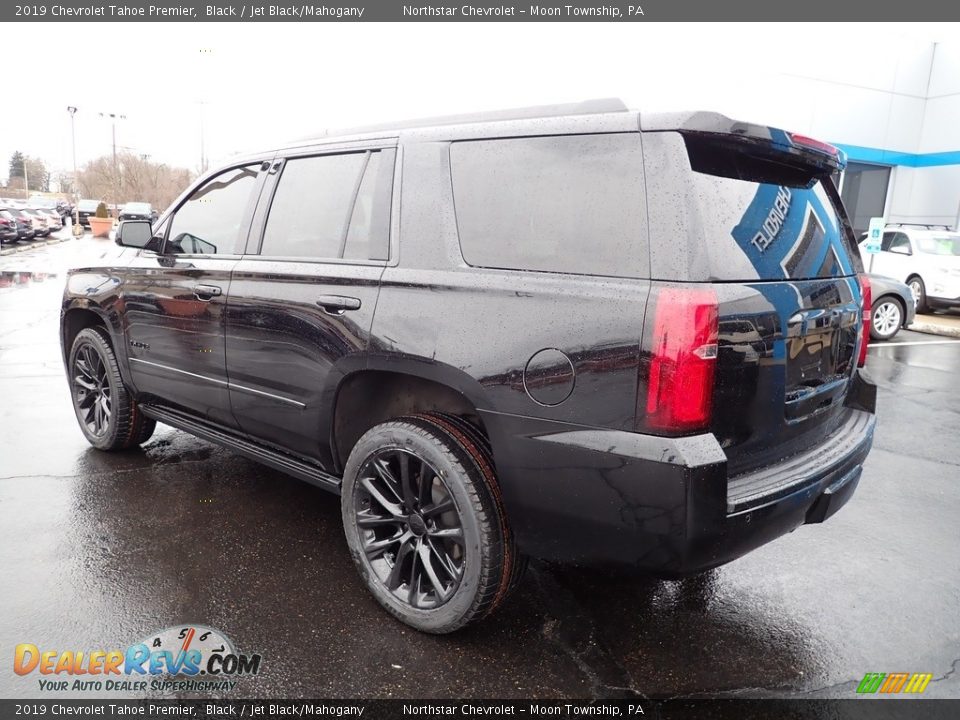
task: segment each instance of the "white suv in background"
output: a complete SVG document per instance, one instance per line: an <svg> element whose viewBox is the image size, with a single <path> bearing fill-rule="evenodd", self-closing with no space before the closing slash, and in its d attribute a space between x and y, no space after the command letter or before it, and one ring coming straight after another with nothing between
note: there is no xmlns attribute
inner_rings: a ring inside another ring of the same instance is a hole
<svg viewBox="0 0 960 720"><path fill-rule="evenodd" d="M882 238L881 251L873 256L871 267L871 256L865 250L865 238L860 241L860 252L865 267L870 273L892 277L905 283L910 287L917 301L917 312L926 312L931 309L951 307L960 307L960 233L952 231L943 226L925 226L895 225L886 227Z"/></svg>

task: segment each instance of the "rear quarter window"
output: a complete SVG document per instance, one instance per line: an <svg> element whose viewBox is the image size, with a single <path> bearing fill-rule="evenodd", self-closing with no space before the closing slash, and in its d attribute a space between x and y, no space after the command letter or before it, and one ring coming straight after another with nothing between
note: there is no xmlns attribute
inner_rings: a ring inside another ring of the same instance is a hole
<svg viewBox="0 0 960 720"><path fill-rule="evenodd" d="M646 218L640 133L613 134L537 137L455 142L450 147L452 182L462 256L471 266L626 277L646 277Z"/></svg>
<svg viewBox="0 0 960 720"><path fill-rule="evenodd" d="M812 279L846 277L855 272L856 244L841 215L831 178L787 155L732 138L682 137L676 132L650 133L645 139L646 164L650 188L653 277L666 280L737 281Z"/></svg>

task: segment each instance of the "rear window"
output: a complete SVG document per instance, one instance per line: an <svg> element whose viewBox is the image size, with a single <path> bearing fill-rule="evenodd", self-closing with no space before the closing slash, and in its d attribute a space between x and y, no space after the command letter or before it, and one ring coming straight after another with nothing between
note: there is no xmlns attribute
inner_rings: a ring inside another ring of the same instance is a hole
<svg viewBox="0 0 960 720"><path fill-rule="evenodd" d="M484 267L629 277L640 277L644 270L645 203L643 190L642 153L639 133L537 137L456 142L450 146L451 169L458 228L463 257L469 265Z"/></svg>
<svg viewBox="0 0 960 720"><path fill-rule="evenodd" d="M667 185L659 191L663 228L669 228L668 215L679 215L685 227L686 241L692 246L687 261L694 262L708 280L735 281L834 278L854 274L855 241L838 212L839 201L832 180L822 167L764 144L721 135L687 134L682 137L687 163L672 162L657 181Z"/></svg>
<svg viewBox="0 0 960 720"><path fill-rule="evenodd" d="M951 256L955 257L960 256L960 235L956 234L944 234L935 236L921 237L917 239L917 246L919 251L923 253L944 256Z"/></svg>

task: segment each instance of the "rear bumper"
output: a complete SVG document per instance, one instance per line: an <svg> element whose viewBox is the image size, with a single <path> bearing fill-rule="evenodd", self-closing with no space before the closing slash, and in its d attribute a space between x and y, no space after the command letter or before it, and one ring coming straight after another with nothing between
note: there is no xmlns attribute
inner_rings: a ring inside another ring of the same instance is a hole
<svg viewBox="0 0 960 720"><path fill-rule="evenodd" d="M859 483L862 465L872 445L876 419L871 407L848 407L840 427L822 443L801 454L756 471L728 477L726 457L712 433L682 438L665 438L611 430L558 428L556 423L482 412L491 436L506 509L520 549L533 557L579 564L629 566L667 577L689 575L724 564L803 525L825 521L848 501ZM873 386L863 379L857 381L869 397Z"/></svg>

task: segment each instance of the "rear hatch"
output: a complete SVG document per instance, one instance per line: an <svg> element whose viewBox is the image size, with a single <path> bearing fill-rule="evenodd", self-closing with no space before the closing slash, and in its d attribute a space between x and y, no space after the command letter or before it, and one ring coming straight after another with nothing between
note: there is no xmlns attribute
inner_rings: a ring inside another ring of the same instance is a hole
<svg viewBox="0 0 960 720"><path fill-rule="evenodd" d="M853 237L830 175L842 164L831 147L778 131L751 126L751 135L722 132L661 131L644 133L644 153L651 226L652 312L648 309L644 346L650 350L656 372L656 335L657 301L668 302L678 292L706 293L716 301L717 329L711 409L704 422L724 447L731 475L772 463L820 443L851 416L844 404L856 368L862 330L859 261ZM648 402L647 415L638 412L638 429L649 431L649 409L655 405Z"/></svg>

